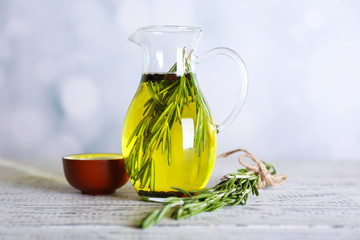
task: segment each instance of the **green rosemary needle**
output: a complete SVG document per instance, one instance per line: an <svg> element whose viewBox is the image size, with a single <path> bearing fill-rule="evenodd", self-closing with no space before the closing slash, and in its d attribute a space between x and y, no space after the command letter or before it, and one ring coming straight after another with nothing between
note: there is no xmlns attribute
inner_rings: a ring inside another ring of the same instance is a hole
<svg viewBox="0 0 360 240"><path fill-rule="evenodd" d="M248 199L250 193L257 196L259 195L258 188L262 176L261 172L255 172L244 169L238 169L237 173L228 174L224 176L218 184L213 187L197 191L190 191L190 192L174 187L174 189L187 195L188 197L183 198L173 197L162 199L163 206L161 209L157 209L148 214L138 225L138 227L145 229L157 224L171 211L170 218L179 220L191 217L199 213L206 212L211 212L228 205L245 205ZM274 166L271 164L263 163L266 168L266 172L276 177L274 174L276 173ZM149 201L158 201L158 199L148 198ZM285 178L280 181L284 181L287 177L279 176Z"/></svg>

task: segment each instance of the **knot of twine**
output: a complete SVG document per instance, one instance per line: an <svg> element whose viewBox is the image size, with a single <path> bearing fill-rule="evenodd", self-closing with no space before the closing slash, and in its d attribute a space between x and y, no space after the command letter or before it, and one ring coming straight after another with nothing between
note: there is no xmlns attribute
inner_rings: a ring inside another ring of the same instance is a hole
<svg viewBox="0 0 360 240"><path fill-rule="evenodd" d="M243 149L237 149L232 151L223 153L218 156L219 157L226 157L234 153L239 152L244 152L244 154L240 155L238 158L238 162L242 165L247 169L249 174L256 173L259 177L258 189L264 188L267 185L272 186L280 184L286 180L287 179L287 175L283 174L279 175L275 175L271 174L264 164L264 163L257 159L250 153L247 150ZM242 162L243 157L247 157L253 160L257 165L248 165Z"/></svg>

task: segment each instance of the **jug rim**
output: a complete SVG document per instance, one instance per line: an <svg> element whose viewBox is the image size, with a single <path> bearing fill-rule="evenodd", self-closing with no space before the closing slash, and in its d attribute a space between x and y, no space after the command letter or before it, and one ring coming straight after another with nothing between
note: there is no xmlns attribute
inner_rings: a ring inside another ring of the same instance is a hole
<svg viewBox="0 0 360 240"><path fill-rule="evenodd" d="M152 26L147 26L139 28L135 31L135 33L140 32L158 32L162 33L181 32L202 32L203 30L199 27L188 26L176 25L156 25Z"/></svg>

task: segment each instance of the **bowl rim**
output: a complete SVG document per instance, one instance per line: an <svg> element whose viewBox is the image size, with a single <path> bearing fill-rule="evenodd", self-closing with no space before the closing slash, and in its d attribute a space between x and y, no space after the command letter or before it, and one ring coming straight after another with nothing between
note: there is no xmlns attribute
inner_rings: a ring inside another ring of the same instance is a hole
<svg viewBox="0 0 360 240"><path fill-rule="evenodd" d="M117 153L82 153L78 154L74 154L66 155L61 158L64 160L70 160L75 161L73 160L84 161L96 161L115 160L124 160L123 154Z"/></svg>

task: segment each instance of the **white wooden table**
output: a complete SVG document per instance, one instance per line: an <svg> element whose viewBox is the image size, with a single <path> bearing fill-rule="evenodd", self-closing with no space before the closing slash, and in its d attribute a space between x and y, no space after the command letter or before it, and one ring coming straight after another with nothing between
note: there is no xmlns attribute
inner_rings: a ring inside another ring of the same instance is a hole
<svg viewBox="0 0 360 240"><path fill-rule="evenodd" d="M6 160L0 158L0 239L190 239L336 239L360 239L360 162L303 162L299 161L273 162L280 173L287 173L290 178L282 185L261 190L259 197L251 197L246 206L226 207L212 213L203 213L186 220L178 221L166 219L159 225L146 230L137 229L133 226L149 212L160 205L140 201L129 183L112 195L102 196L90 196L81 194L69 186L61 173L61 168L56 174ZM209 185L214 185L222 175L236 170L235 157L229 160L218 160Z"/></svg>

